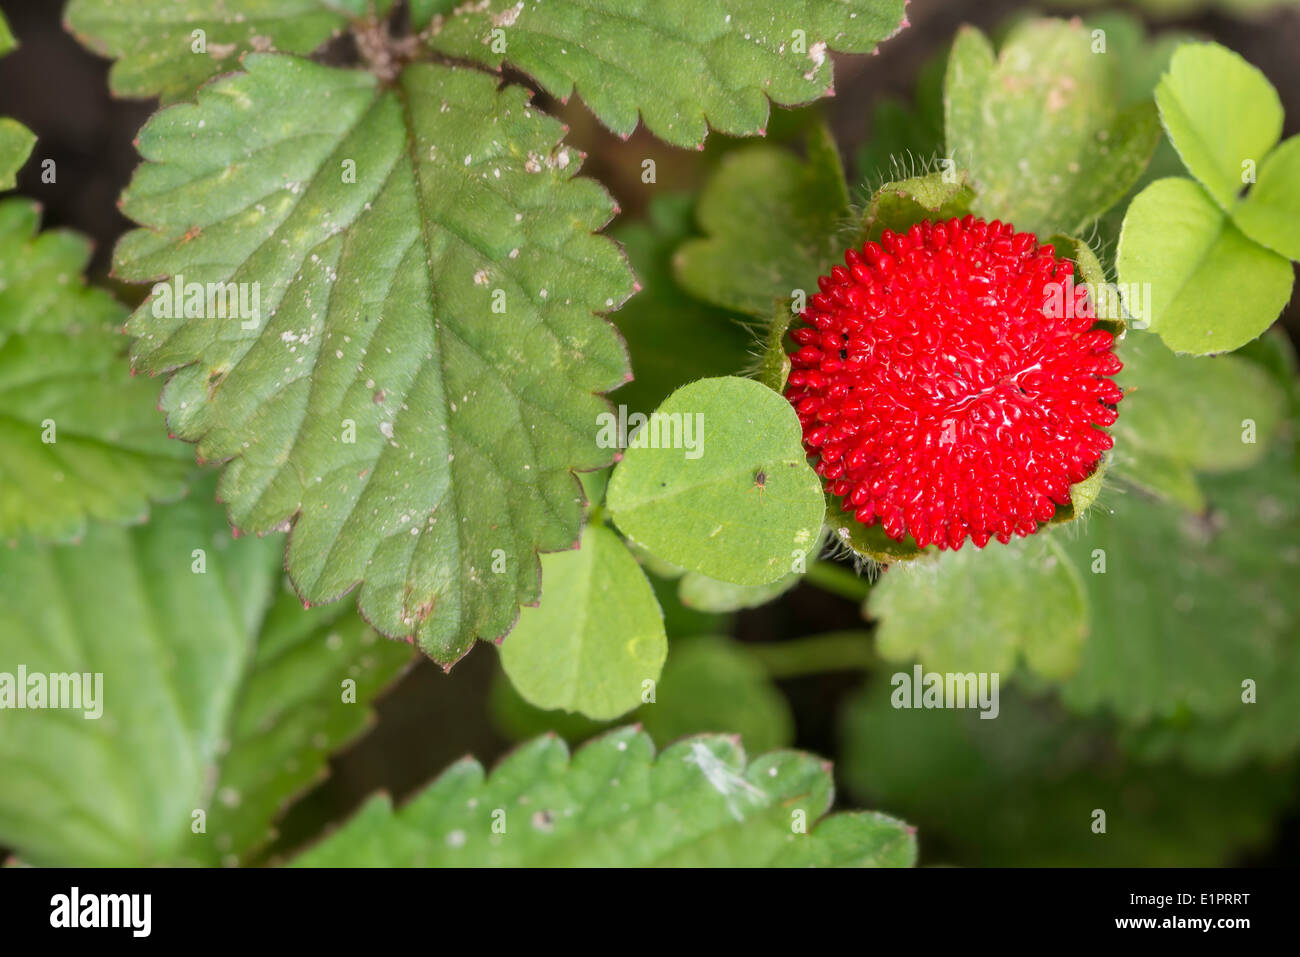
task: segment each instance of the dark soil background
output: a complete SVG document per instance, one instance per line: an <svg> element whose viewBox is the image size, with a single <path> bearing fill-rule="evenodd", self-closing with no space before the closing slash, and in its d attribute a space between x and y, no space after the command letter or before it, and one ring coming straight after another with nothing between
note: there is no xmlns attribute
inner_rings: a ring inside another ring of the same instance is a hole
<svg viewBox="0 0 1300 957"><path fill-rule="evenodd" d="M72 227L95 240L91 278L106 283L113 242L132 225L118 211L117 200L138 162L132 139L157 106L153 101L114 100L107 88L108 63L81 48L61 27L62 0L3 0L0 5L22 46L0 62L0 113L20 120L39 136L35 151L19 179L19 192L42 202L45 227ZM324 821L340 821L367 795L382 788L401 800L459 757L471 753L489 764L511 745L491 724L486 693L497 668L495 651L480 645L448 675L423 660L378 705L379 720L367 735L334 759L331 777L304 800L283 824L283 847L308 837ZM1014 13L1035 7L1017 0L911 0L907 11L911 26L882 46L876 56L836 57L836 97L822 104L847 161L867 137L871 106L883 96L910 97L920 67L948 46L957 27L967 22L992 31ZM628 217L639 216L653 190L687 190L701 183L723 138L713 133L706 153L670 149L640 129L626 142L608 133L575 101L563 107L539 93L539 106L562 115L572 128L569 140L590 154L583 171L605 182ZM1211 12L1150 24L1203 34L1236 50L1261 69L1277 87L1287 113L1285 137L1300 132L1300 8L1292 6L1246 21ZM826 631L863 627L855 605L804 585L775 604L736 616L735 635L744 641L773 641ZM795 712L798 746L832 757L838 751L835 725L839 701L859 680L856 676L830 675L781 683ZM1264 866L1293 863L1300 851L1300 815L1293 814L1282 825L1273 850L1239 863ZM1293 299L1282 319L1294 340L1300 337L1300 303ZM641 160L655 157L659 181L651 187L640 182ZM40 183L40 161L49 157L57 162L57 183ZM1054 3L1046 12L1056 15L1097 12L1092 4L1075 10ZM116 287L128 303L142 298L146 290Z"/></svg>

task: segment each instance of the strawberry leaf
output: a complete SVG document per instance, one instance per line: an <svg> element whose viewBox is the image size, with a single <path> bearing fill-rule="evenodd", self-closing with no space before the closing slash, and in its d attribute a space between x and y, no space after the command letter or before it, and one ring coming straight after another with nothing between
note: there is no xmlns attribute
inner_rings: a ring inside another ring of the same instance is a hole
<svg viewBox="0 0 1300 957"><path fill-rule="evenodd" d="M0 711L0 841L32 864L58 866L139 866L242 861L269 837L270 823L284 801L324 772L329 751L360 731L366 720L365 704L347 702L343 679L356 679L354 702L366 702L410 656L409 648L393 643L375 644L374 632L341 608L304 615L290 594L273 601L281 581L278 538L231 540L220 510L197 499L159 509L152 524L129 530L92 523L79 547L25 545L0 551L0 672L33 675L88 673L86 691L103 675L92 711L84 698L81 711L28 708Z"/></svg>
<svg viewBox="0 0 1300 957"><path fill-rule="evenodd" d="M1181 178L1166 178L1152 183L1130 203L1119 240L1116 263L1122 294L1131 298L1137 290L1148 289L1146 321L1173 351L1196 355L1232 351L1257 337L1275 320L1290 296L1294 274L1290 261L1248 238L1197 183Z"/></svg>
<svg viewBox="0 0 1300 957"><path fill-rule="evenodd" d="M329 756L375 723L369 706L414 659L408 646L381 637L352 610L338 604L305 610L290 588L281 587L261 623L252 659L245 666L238 698L230 712L217 779L208 808L208 835L191 835L184 854L199 863L227 865L259 861L266 844L276 835L271 825L296 797L327 776Z"/></svg>
<svg viewBox="0 0 1300 957"><path fill-rule="evenodd" d="M1261 72L1232 51L1213 43L1186 43L1174 52L1169 69L1155 91L1162 121L1182 161L1201 185L1178 178L1156 180L1133 200L1124 219L1115 265L1129 293L1144 284L1153 291L1148 307L1151 326L1176 351L1200 355L1234 350L1260 335L1279 314L1290 296L1294 274L1287 257L1300 257L1300 234L1293 225L1297 208L1291 183L1300 167L1300 138L1292 138L1275 149L1283 124L1283 109L1276 91ZM1244 198L1238 198L1247 184L1255 184Z"/></svg>
<svg viewBox="0 0 1300 957"><path fill-rule="evenodd" d="M836 147L827 131L817 127L810 140L806 162L782 149L761 145L727 154L701 193L695 213L704 237L684 242L673 259L677 278L682 287L698 299L769 321L776 302L788 300L800 289L809 297L817 292L816 281L842 254L847 241L840 236L849 218L848 193Z"/></svg>
<svg viewBox="0 0 1300 957"><path fill-rule="evenodd" d="M1282 417L1284 396L1266 373L1255 364L1233 356L1206 358L1176 356L1150 333L1131 329L1117 350L1125 365L1115 380L1127 393L1120 408L1121 415L1111 429L1116 445L1111 457L1113 473L1144 489L1196 511L1204 510L1205 504L1195 473L1229 471L1247 467L1259 460L1270 445Z"/></svg>
<svg viewBox="0 0 1300 957"><path fill-rule="evenodd" d="M1076 235L1123 196L1147 165L1159 138L1159 122L1150 102L1123 108L1118 107L1116 68L1108 57L1093 51L1091 34L1078 21L1029 20L1013 28L995 58L992 44L972 27L963 28L953 45L945 83L945 122L948 154L960 170L967 171L977 193L972 212L983 218L1012 222L1017 229L1044 236L1059 232Z"/></svg>
<svg viewBox="0 0 1300 957"><path fill-rule="evenodd" d="M1266 747L1267 740L1297 722L1295 698L1285 690L1300 628L1300 609L1292 586L1300 556L1295 546L1300 529L1300 479L1286 443L1281 443L1261 465L1219 479L1203 478L1210 513L1196 516L1133 492L1114 496L1066 546L1089 595L1093 624L1078 672L1062 688L1063 701L1075 711L1111 713L1130 726L1238 723L1244 750ZM1243 681L1255 681L1260 700L1271 699L1267 708L1243 702Z"/></svg>
<svg viewBox="0 0 1300 957"><path fill-rule="evenodd" d="M1015 670L1022 656L1032 671L1049 678L1065 678L1077 668L1084 639L1088 632L1088 607L1079 573L1063 553L1051 532L1043 531L1003 546L995 542L980 550L972 547L890 567L871 591L866 613L880 621L876 636L877 649L886 660L901 662L917 660L929 670L944 672L995 672L1006 676Z"/></svg>
<svg viewBox="0 0 1300 957"><path fill-rule="evenodd" d="M260 533L293 525L286 566L300 595L313 603L333 600L357 586L361 613L386 635L412 637L440 663L455 662L478 636L499 637L511 629L520 605L539 596L538 553L574 547L584 499L571 470L606 466L613 452L597 447L598 415L609 406L598 395L628 378L626 355L612 327L592 312L614 309L632 290L631 276L616 245L591 233L609 219L613 204L598 184L574 177L579 156L559 143L561 125L531 109L526 92L465 69L413 64L387 89L368 73L337 70L281 55L251 55L244 73L218 80L200 91L198 104L163 110L141 132L142 165L125 196L124 211L148 228L126 235L116 250L117 273L136 282L168 274L195 283L243 283L260 291L260 319L183 318L160 304L161 290L130 319L136 367L171 375L161 402L177 435L197 442L203 460L229 461L219 490L236 526ZM503 554L505 574L488 571Z"/></svg>
<svg viewBox="0 0 1300 957"><path fill-rule="evenodd" d="M187 3L162 0L71 0L65 12L66 27L79 41L97 53L115 60L109 79L112 90L119 96L138 97L161 96L165 104L190 97L209 78L238 68L240 55L252 50L307 54L346 28L349 23L375 5L374 0L203 0ZM393 0L378 0L378 13L386 12Z"/></svg>
<svg viewBox="0 0 1300 957"><path fill-rule="evenodd" d="M708 734L679 742L656 757L650 737L632 727L603 735L572 754L558 737L541 737L518 748L488 775L472 758L458 762L398 811L387 796L373 797L346 826L295 861L301 866L910 866L915 860L915 840L909 828L892 818L863 811L823 817L834 798L829 766L807 754L790 751L773 752L749 761L736 739Z"/></svg>
<svg viewBox="0 0 1300 957"><path fill-rule="evenodd" d="M868 53L904 25L903 0L723 0L702 4L689 0L630 5L617 0L490 0L466 6L434 27L428 42L437 51L499 68L504 61L528 74L550 93L565 101L575 90L600 120L625 138L637 127L638 113L652 133L677 146L701 145L710 127L733 136L763 134L768 120L768 101L787 106L806 103L832 93L832 66L828 52Z"/></svg>
<svg viewBox="0 0 1300 957"><path fill-rule="evenodd" d="M654 555L687 570L741 585L762 585L776 581L792 571L797 556L807 556L816 547L822 522L823 502L820 480L807 464L795 411L783 397L753 380L727 377L701 380L679 389L661 405L615 471L607 493L607 505L620 531Z"/></svg>
<svg viewBox="0 0 1300 957"><path fill-rule="evenodd" d="M639 565L615 534L601 525L586 529L579 550L545 556L542 563L547 589L540 606L522 610L519 623L501 647L502 667L525 700L543 709L563 708L596 719L613 719L640 705L646 684L658 681L667 652L663 617L652 589Z"/></svg>
<svg viewBox="0 0 1300 957"><path fill-rule="evenodd" d="M1242 702L1241 707L1226 717L1208 718L1183 711L1134 728L1125 728L1120 739L1126 751L1148 762L1176 759L1185 765L1201 771L1215 773L1256 762L1286 763L1300 747L1300 706L1292 690L1300 685L1300 643L1292 642L1280 649L1276 664L1256 680L1257 696L1253 703Z"/></svg>
<svg viewBox="0 0 1300 957"><path fill-rule="evenodd" d="M37 234L38 207L26 199L0 201L0 538L12 539L29 535L48 540L71 540L83 533L87 520L138 521L147 514L149 503L180 497L193 467L182 444L168 441L156 404L156 388L144 379L130 380L124 359L128 341L118 333L126 313L106 292L86 287L80 274L91 254L87 240L62 230Z"/></svg>
<svg viewBox="0 0 1300 957"><path fill-rule="evenodd" d="M1277 93L1263 73L1235 53L1216 43L1190 43L1180 46L1173 54L1168 71L1156 88L1155 97L1165 129L1188 170L1196 177L1222 209L1229 210L1249 180L1244 176L1248 168L1257 168L1279 140L1283 124L1283 108Z"/></svg>
<svg viewBox="0 0 1300 957"><path fill-rule="evenodd" d="M1300 260L1300 191L1295 188L1300 179L1300 136L1292 136L1269 153L1260 166L1257 183L1232 211L1234 222L1247 236L1292 260Z"/></svg>

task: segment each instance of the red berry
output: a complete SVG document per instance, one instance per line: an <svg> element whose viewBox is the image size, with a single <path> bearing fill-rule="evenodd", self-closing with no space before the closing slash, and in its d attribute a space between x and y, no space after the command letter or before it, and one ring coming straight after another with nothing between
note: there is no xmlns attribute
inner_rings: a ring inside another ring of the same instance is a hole
<svg viewBox="0 0 1300 957"><path fill-rule="evenodd" d="M1121 391L1109 377L1121 369L1111 333L1093 329L1095 320L1081 286L1076 296L1072 263L1010 225L967 217L940 223L920 222L903 235L885 231L880 242L849 250L802 313L786 394L801 419L805 447L826 487L860 523L880 522L890 538L959 549L968 535L981 548L995 535L1001 542L1031 533L1070 500L1069 486L1088 477L1113 440L1102 428L1115 422Z"/></svg>

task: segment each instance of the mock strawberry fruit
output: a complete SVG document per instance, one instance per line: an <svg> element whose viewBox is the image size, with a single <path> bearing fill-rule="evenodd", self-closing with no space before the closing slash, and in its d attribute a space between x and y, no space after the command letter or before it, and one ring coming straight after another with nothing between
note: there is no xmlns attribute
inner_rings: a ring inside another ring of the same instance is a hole
<svg viewBox="0 0 1300 957"><path fill-rule="evenodd" d="M818 280L820 289L801 316L805 324L790 333L797 344L786 392L801 421L805 447L830 494L840 497L844 510L866 525L880 522L890 538L959 549L968 536L978 546L1032 533L1070 501L1070 486L1089 477L1113 441L1103 428L1115 422L1121 391L1110 378L1121 369L1112 333L1094 328L1095 316L1083 287L1074 285L1074 264L1011 225L967 218L916 224L905 235L885 231L880 241L847 251L844 264Z"/></svg>

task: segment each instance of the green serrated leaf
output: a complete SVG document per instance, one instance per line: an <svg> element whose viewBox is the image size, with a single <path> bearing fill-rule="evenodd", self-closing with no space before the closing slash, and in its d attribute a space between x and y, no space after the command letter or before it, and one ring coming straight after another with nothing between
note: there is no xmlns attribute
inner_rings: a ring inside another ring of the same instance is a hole
<svg viewBox="0 0 1300 957"><path fill-rule="evenodd" d="M611 393L611 400L633 411L648 412L656 407L675 389L698 378L737 373L749 364L753 336L743 327L738 315L712 307L682 292L672 275L671 258L678 245L690 235L694 198L687 194L656 196L649 204L646 221L627 224L611 231L611 236L622 244L643 289L615 314L614 321L626 340L635 379ZM681 348L689 340L692 348Z"/></svg>
<svg viewBox="0 0 1300 957"><path fill-rule="evenodd" d="M65 231L38 232L38 206L24 198L0 201L0 540L31 536L47 540L68 541L81 535L89 518L120 522L143 520L151 502L179 498L193 469L186 447L168 440L156 405L156 386L142 379L131 380L124 360L127 342L118 332L126 312L106 292L86 287L80 273L91 255L88 240Z"/></svg>
<svg viewBox="0 0 1300 957"><path fill-rule="evenodd" d="M115 60L109 78L111 88L118 96L139 97L160 96L165 104L188 98L208 79L238 67L241 56L250 50L308 54L347 27L349 20L365 11L368 0L202 0L181 4L171 0L70 0L64 15L66 27L86 48ZM380 6L387 9L392 0L380 0Z"/></svg>
<svg viewBox="0 0 1300 957"><path fill-rule="evenodd" d="M1278 729L1287 740L1296 721L1295 697L1284 682L1300 631L1300 611L1293 583L1300 560L1300 477L1285 445L1278 445L1269 460L1249 470L1202 480L1211 511L1207 516L1194 516L1131 491L1113 497L1066 546L1088 590L1093 625L1078 673L1061 688L1064 702L1075 711L1109 713L1132 727L1164 722L1239 723L1244 743L1263 751ZM1252 679L1273 698L1267 710L1242 703L1243 680Z"/></svg>
<svg viewBox="0 0 1300 957"><path fill-rule="evenodd" d="M973 151L983 140L985 122L981 107L989 95L997 65L997 57L992 42L977 28L967 25L958 29L946 63L944 86L944 119L945 139L950 158L959 147Z"/></svg>
<svg viewBox="0 0 1300 957"><path fill-rule="evenodd" d="M841 772L854 795L906 811L944 854L932 862L981 866L1069 867L1090 866L1207 866L1227 864L1242 850L1263 845L1272 834L1274 816L1294 798L1290 775L1251 767L1232 777L1192 774L1176 766L1141 767L1118 756L1102 725L1068 718L1050 702L1027 698L1002 687L997 719L983 720L973 710L895 708L889 683L879 681L850 703L843 717ZM1094 832L1098 809L1105 812L1105 833Z"/></svg>
<svg viewBox="0 0 1300 957"><path fill-rule="evenodd" d="M815 546L822 524L823 500L820 480L807 464L795 411L783 397L753 380L728 377L701 380L679 389L658 409L642 435L642 444L633 443L615 472L607 494L608 508L621 531L653 554L686 569L740 585L763 585L777 580L790 572L796 553L807 555Z"/></svg>
<svg viewBox="0 0 1300 957"><path fill-rule="evenodd" d="M0 749L0 841L30 864L58 866L142 866L241 861L264 840L281 804L323 772L329 751L360 731L366 720L365 703L410 655L409 648L389 643L364 650L373 633L354 617L305 616L291 595L282 596L266 619L263 615L281 580L278 538L232 540L208 483L193 499L157 510L151 525L126 530L92 523L79 547L26 545L0 551ZM31 675L80 674L96 700L83 699L79 710L13 709L19 667ZM355 677L358 703L344 703L341 681ZM192 833L195 809L206 812L206 832Z"/></svg>
<svg viewBox="0 0 1300 957"><path fill-rule="evenodd" d="M1275 667L1268 673L1252 679L1254 700L1241 706L1225 719L1207 719L1183 711L1167 718L1158 718L1140 727L1124 729L1120 741L1125 749L1147 763L1175 759L1189 767L1213 773L1235 770L1250 762L1263 761L1284 764L1300 749L1300 704L1293 691L1300 686L1300 644L1294 641L1282 647Z"/></svg>
<svg viewBox="0 0 1300 957"><path fill-rule="evenodd" d="M1121 108L1117 105L1117 78L1110 60L1092 51L1092 35L1077 21L1029 20L1014 27L995 60L990 43L970 26L960 31L949 59L945 88L947 149L958 168L968 172L977 194L972 210L980 217L1013 222L1017 228L1043 236L1056 232L1079 233L1125 194L1147 164L1159 138L1159 122L1149 102Z"/></svg>
<svg viewBox="0 0 1300 957"><path fill-rule="evenodd" d="M305 610L291 589L283 587L262 620L252 659L244 667L239 693L229 714L206 818L207 834L188 834L183 858L205 864L253 863L274 835L271 825L294 799L326 776L330 754L365 731L375 720L368 706L414 658L410 646L382 638L352 610L338 604Z"/></svg>
<svg viewBox="0 0 1300 957"><path fill-rule="evenodd" d="M1080 576L1050 533L1043 531L1005 545L993 543L981 550L972 547L891 568L873 588L865 608L879 623L876 638L878 652L889 661L919 661L928 669L943 672L989 672L1009 676L1022 658L1033 671L1045 677L1064 678L1076 669L1088 627L1088 609Z"/></svg>
<svg viewBox="0 0 1300 957"><path fill-rule="evenodd" d="M575 176L578 154L559 144L561 126L530 108L526 91L470 70L423 64L408 67L392 88L381 88L374 77L276 54L247 56L245 73L222 79L202 89L197 106L176 106L158 114L140 134L144 164L125 195L124 211L148 228L126 235L115 252L117 273L135 281L180 274L188 282L230 282L260 289L260 321L178 317L152 297L131 319L136 368L172 374L161 400L176 434L197 442L202 459L228 461L220 491L238 528L262 533L293 523L286 567L303 597L313 602L332 601L356 587L362 614L386 635L411 637L444 665L460 658L478 636L499 637L513 625L517 606L539 598L537 553L574 547L584 499L571 471L607 466L614 452L596 444L600 415L610 407L598 394L627 380L626 355L613 328L592 312L614 309L633 289L626 263L614 243L591 233L609 219L613 204L599 185ZM489 573L498 550L505 553L506 573Z"/></svg>
<svg viewBox="0 0 1300 957"><path fill-rule="evenodd" d="M882 815L865 813L840 814L818 821L830 807L833 792L829 769L820 760L801 752L775 752L749 761L735 738L701 736L680 742L656 757L649 736L630 727L606 734L570 755L563 741L543 736L517 749L488 776L477 762L467 759L449 768L437 781L396 812L387 796L373 797L347 825L295 861L300 866L907 866L915 860L915 839L906 825ZM808 834L794 834L790 823L800 811L808 819Z"/></svg>
<svg viewBox="0 0 1300 957"><path fill-rule="evenodd" d="M573 711L597 720L613 719L640 705L646 681L658 681L667 651L663 617L652 589L640 567L615 534L602 526L588 527L577 551L548 555L542 560L547 589L539 608L522 610L519 623L500 649L504 670L524 698L540 708Z"/></svg>
<svg viewBox="0 0 1300 957"><path fill-rule="evenodd" d="M564 101L576 91L600 121L625 138L635 130L639 115L653 134L679 147L701 144L710 127L730 135L762 135L768 122L769 101L788 106L806 103L832 93L832 64L828 52L867 53L904 25L903 0L723 0L702 4L692 0L629 3L619 0L490 0L466 6L434 28L427 41L438 52L499 68L504 61L530 75L547 91Z"/></svg>
<svg viewBox="0 0 1300 957"><path fill-rule="evenodd" d="M1156 88L1155 98L1165 130L1188 170L1202 183L1219 206L1229 210L1246 184L1244 163L1256 169L1280 138L1284 112L1277 93L1262 72L1234 52L1216 43L1190 43L1180 46L1171 57L1169 69Z"/></svg>
<svg viewBox="0 0 1300 957"><path fill-rule="evenodd" d="M815 295L816 281L842 253L849 240L841 235L849 219L848 192L836 148L823 129L810 141L808 161L802 161L782 148L755 146L727 154L700 195L696 216L705 237L684 242L674 258L675 274L682 287L698 299L768 320L777 302L794 298L796 289Z"/></svg>
<svg viewBox="0 0 1300 957"><path fill-rule="evenodd" d="M1151 184L1129 204L1115 257L1121 291L1127 301L1139 290L1146 295L1145 322L1172 350L1197 355L1231 351L1260 335L1277 317L1290 295L1294 275L1290 261L1246 238L1197 183L1181 178L1166 178ZM1139 311L1129 303L1129 312L1137 316Z"/></svg>
<svg viewBox="0 0 1300 957"><path fill-rule="evenodd" d="M1243 469L1259 460L1273 439L1283 414L1284 396L1266 372L1253 363L1231 356L1200 358L1175 355L1151 334L1132 329L1117 350L1125 366L1115 380L1126 391L1119 417L1110 430L1116 444L1112 457L1114 474L1196 512L1205 507L1194 472Z"/></svg>
<svg viewBox="0 0 1300 957"><path fill-rule="evenodd" d="M1300 135L1288 139L1268 154L1258 169L1258 181L1232 211L1233 221L1248 237L1293 260L1300 259L1300 177Z"/></svg>

